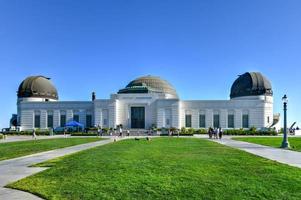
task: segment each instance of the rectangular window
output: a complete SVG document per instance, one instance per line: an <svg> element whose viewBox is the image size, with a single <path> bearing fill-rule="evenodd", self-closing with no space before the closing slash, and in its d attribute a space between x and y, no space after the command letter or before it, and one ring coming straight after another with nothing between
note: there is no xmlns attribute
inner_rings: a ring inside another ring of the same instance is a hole
<svg viewBox="0 0 301 200"><path fill-rule="evenodd" d="M267 119L267 123L270 123L270 117L268 115Z"/></svg>
<svg viewBox="0 0 301 200"><path fill-rule="evenodd" d="M48 115L47 118L47 124L48 128L53 128L53 115Z"/></svg>
<svg viewBox="0 0 301 200"><path fill-rule="evenodd" d="M170 120L168 119L166 119L166 125L169 126L170 124Z"/></svg>
<svg viewBox="0 0 301 200"><path fill-rule="evenodd" d="M79 115L74 115L73 118L74 121L79 122Z"/></svg>
<svg viewBox="0 0 301 200"><path fill-rule="evenodd" d="M34 127L36 128L40 128L40 115L35 115L34 120Z"/></svg>
<svg viewBox="0 0 301 200"><path fill-rule="evenodd" d="M186 115L185 118L185 127L191 128L192 126L192 121L191 123L192 119L191 120L192 116L190 115Z"/></svg>
<svg viewBox="0 0 301 200"><path fill-rule="evenodd" d="M229 114L228 117L228 128L234 128L234 115L233 114Z"/></svg>
<svg viewBox="0 0 301 200"><path fill-rule="evenodd" d="M213 121L214 119L214 125L213 123L214 127L215 128L219 128L220 126L220 117L217 113L216 115L215 113L214 117Z"/></svg>
<svg viewBox="0 0 301 200"><path fill-rule="evenodd" d="M61 115L60 117L60 121L61 127L64 127L66 124L66 115Z"/></svg>
<svg viewBox="0 0 301 200"><path fill-rule="evenodd" d="M87 128L92 127L92 115L86 115L86 127L89 127Z"/></svg>
<svg viewBox="0 0 301 200"><path fill-rule="evenodd" d="M106 126L107 126L107 119L103 119L103 125Z"/></svg>
<svg viewBox="0 0 301 200"><path fill-rule="evenodd" d="M247 115L243 115L243 120L242 118L243 124L243 128L249 128L249 116Z"/></svg>
<svg viewBox="0 0 301 200"><path fill-rule="evenodd" d="M205 115L199 115L199 127L201 128L205 128L206 127L205 120L205 118L206 120Z"/></svg>

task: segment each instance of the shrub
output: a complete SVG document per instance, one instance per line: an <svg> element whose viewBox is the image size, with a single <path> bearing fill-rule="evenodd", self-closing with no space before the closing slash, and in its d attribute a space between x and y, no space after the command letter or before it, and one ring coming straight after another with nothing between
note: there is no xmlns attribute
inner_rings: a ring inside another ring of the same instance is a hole
<svg viewBox="0 0 301 200"><path fill-rule="evenodd" d="M110 129L108 128L102 128L103 135L104 134L108 134Z"/></svg>
<svg viewBox="0 0 301 200"><path fill-rule="evenodd" d="M224 135L264 135L273 136L277 135L277 132L273 130L255 130L253 128L248 130L238 129L232 129L224 130Z"/></svg>
<svg viewBox="0 0 301 200"><path fill-rule="evenodd" d="M194 133L195 134L207 134L208 132L208 130L206 129L196 129Z"/></svg>
<svg viewBox="0 0 301 200"><path fill-rule="evenodd" d="M4 137L4 135L2 134L0 134L0 139L3 139Z"/></svg>
<svg viewBox="0 0 301 200"><path fill-rule="evenodd" d="M26 131L9 131L5 132L5 135L31 135L33 134L33 130L28 130ZM50 131L49 130L41 129L37 129L36 131L36 135L50 135Z"/></svg>
<svg viewBox="0 0 301 200"><path fill-rule="evenodd" d="M185 136L193 136L193 135L195 131L196 130L192 128L188 128L182 127L180 131L180 134L178 135Z"/></svg>
<svg viewBox="0 0 301 200"><path fill-rule="evenodd" d="M89 132L88 133L80 132L73 132L72 131L71 136L97 136L97 134L92 132L93 133Z"/></svg>

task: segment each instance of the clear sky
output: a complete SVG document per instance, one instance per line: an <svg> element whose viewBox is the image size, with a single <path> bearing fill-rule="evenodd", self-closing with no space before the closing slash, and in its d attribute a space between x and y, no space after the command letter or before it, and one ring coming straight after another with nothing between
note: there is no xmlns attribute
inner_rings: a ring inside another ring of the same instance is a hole
<svg viewBox="0 0 301 200"><path fill-rule="evenodd" d="M12 113L16 113L16 92L21 81L29 75L42 75L51 77L59 92L60 100L90 100L91 92L95 91L98 98L109 98L110 93L115 93L133 79L142 75L158 75L172 83L178 91L181 99L229 99L230 87L239 74L249 71L260 71L273 82L275 112L282 112L281 96L286 93L289 98L289 121L301 122L300 88L301 56L301 1L297 0L152 0L42 0L0 0L0 127L8 127L8 122Z"/></svg>

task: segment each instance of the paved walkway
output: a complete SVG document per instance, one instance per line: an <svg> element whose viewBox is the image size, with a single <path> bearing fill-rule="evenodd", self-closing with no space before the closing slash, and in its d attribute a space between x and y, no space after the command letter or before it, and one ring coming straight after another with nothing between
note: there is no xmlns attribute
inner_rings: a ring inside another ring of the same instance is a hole
<svg viewBox="0 0 301 200"><path fill-rule="evenodd" d="M211 140L230 147L231 147L243 150L252 154L265 158L276 161L280 163L287 164L291 166L297 167L301 168L301 152L297 152L283 149L270 147L257 144L250 143L239 141L233 140L229 138L225 138L221 140Z"/></svg>
<svg viewBox="0 0 301 200"><path fill-rule="evenodd" d="M29 193L23 192L22 191L5 188L3 187L6 185L31 175L47 169L48 168L34 167L27 167L34 164L42 162L59 157L74 153L91 148L98 146L104 145L112 142L114 139L106 139L108 140L103 140L95 142L83 144L75 146L63 148L35 154L27 156L16 158L8 160L0 161L0 199L18 200L22 199L23 200L30 200L41 199Z"/></svg>
<svg viewBox="0 0 301 200"><path fill-rule="evenodd" d="M6 139L0 139L0 143L6 143L11 142L24 141L33 140L32 136L24 135L19 135L21 136L15 135L8 135ZM50 139L59 138L63 138L66 136L62 135L56 135L52 136L37 136L37 138L38 140L43 139ZM72 137L74 137L73 135Z"/></svg>

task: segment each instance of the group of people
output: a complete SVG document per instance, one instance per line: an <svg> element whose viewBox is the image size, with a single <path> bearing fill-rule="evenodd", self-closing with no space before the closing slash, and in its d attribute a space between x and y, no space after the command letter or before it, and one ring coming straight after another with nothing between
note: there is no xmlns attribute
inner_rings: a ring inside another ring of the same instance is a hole
<svg viewBox="0 0 301 200"><path fill-rule="evenodd" d="M214 128L214 130L211 126L208 130L208 134L210 139L222 139L223 133L223 131L221 127L217 128Z"/></svg>
<svg viewBox="0 0 301 200"><path fill-rule="evenodd" d="M125 131L126 135L126 136L130 136L130 132L129 129L128 129L124 131L123 130L121 126L117 127L117 129L109 130L109 135L111 136L116 135L114 136L119 135L117 136L122 137L124 134ZM97 128L97 134L99 137L103 136L103 130L99 125Z"/></svg>

